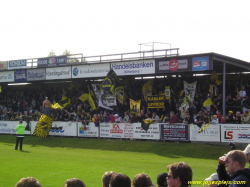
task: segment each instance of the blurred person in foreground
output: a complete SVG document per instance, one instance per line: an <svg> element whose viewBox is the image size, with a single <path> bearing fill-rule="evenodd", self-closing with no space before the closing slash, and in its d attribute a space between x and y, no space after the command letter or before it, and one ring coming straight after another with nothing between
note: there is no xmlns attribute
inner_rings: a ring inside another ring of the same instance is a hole
<svg viewBox="0 0 250 187"><path fill-rule="evenodd" d="M109 187L110 180L113 174L115 174L115 172L113 171L109 171L111 172L105 172L102 178L102 181L103 187Z"/></svg>
<svg viewBox="0 0 250 187"><path fill-rule="evenodd" d="M42 187L42 186L37 179L36 179L32 177L26 177L28 178L24 178L20 179L20 180L16 185L15 187Z"/></svg>
<svg viewBox="0 0 250 187"><path fill-rule="evenodd" d="M219 185L217 184L210 184L214 181L219 181L218 174L217 173L213 173L210 177L205 179L205 181L209 181L208 184L208 186L206 184L205 187L217 187Z"/></svg>
<svg viewBox="0 0 250 187"><path fill-rule="evenodd" d="M190 187L191 185L190 183L189 185L189 180L191 183L192 179L192 171L191 167L187 164L183 162L179 163L175 163L167 166L168 173L167 180L168 187Z"/></svg>
<svg viewBox="0 0 250 187"><path fill-rule="evenodd" d="M121 173L117 173L112 175L110 180L109 187L131 187L131 182L130 178L126 175Z"/></svg>
<svg viewBox="0 0 250 187"><path fill-rule="evenodd" d="M166 173L162 173L158 175L157 180L158 187L168 187L167 182L167 178L168 174Z"/></svg>
<svg viewBox="0 0 250 187"><path fill-rule="evenodd" d="M86 187L86 186L83 181L77 178L70 178L72 179L68 179L64 184L66 185L63 187Z"/></svg>
<svg viewBox="0 0 250 187"><path fill-rule="evenodd" d="M226 155L219 158L219 164L217 168L217 170L218 176L220 181L231 181L229 187L245 187L250 186L250 169L248 168L245 169L245 166L247 162L247 158L246 154L242 151L238 150L235 150L231 151ZM245 184L237 184L237 181L245 181Z"/></svg>
<svg viewBox="0 0 250 187"><path fill-rule="evenodd" d="M132 183L132 187L150 187L154 186L149 176L144 173L140 173L142 174L137 174L134 178Z"/></svg>

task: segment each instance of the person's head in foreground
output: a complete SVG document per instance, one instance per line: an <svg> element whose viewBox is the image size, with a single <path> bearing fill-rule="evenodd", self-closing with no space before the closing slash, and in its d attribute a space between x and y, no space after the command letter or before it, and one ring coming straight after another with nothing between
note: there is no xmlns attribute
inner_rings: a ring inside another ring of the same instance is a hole
<svg viewBox="0 0 250 187"><path fill-rule="evenodd" d="M219 181L218 174L217 173L213 173L210 177L205 179L206 182L207 180L207 185L204 186L207 187L215 187L219 185L217 184L212 184L212 181Z"/></svg>
<svg viewBox="0 0 250 187"><path fill-rule="evenodd" d="M247 160L250 164L250 144L248 144L248 145L243 152L245 152L243 153L247 156Z"/></svg>
<svg viewBox="0 0 250 187"><path fill-rule="evenodd" d="M187 164L183 162L179 163L175 163L167 166L168 174L167 180L168 186L169 187L188 187L192 185L187 183L189 183L189 181L192 181L192 171L191 167Z"/></svg>
<svg viewBox="0 0 250 187"><path fill-rule="evenodd" d="M166 173L162 173L158 175L157 180L158 187L167 187L168 186L167 183L167 178L168 174Z"/></svg>
<svg viewBox="0 0 250 187"><path fill-rule="evenodd" d="M247 158L243 151L237 150L232 150L234 151L230 151L226 156L226 161L225 166L227 167L227 171L229 174L233 174L237 171L245 168L245 166L247 162Z"/></svg>
<svg viewBox="0 0 250 187"><path fill-rule="evenodd" d="M137 174L134 178L132 183L132 187L149 187L154 186L149 176L144 173L140 173L142 174Z"/></svg>
<svg viewBox="0 0 250 187"><path fill-rule="evenodd" d="M111 176L110 183L109 182L110 187L131 187L131 182L130 178L126 175L121 173L117 173L115 174L114 174Z"/></svg>
<svg viewBox="0 0 250 187"><path fill-rule="evenodd" d="M72 179L67 179L69 180L65 181L65 187L86 187L86 186L83 181L77 178L70 178Z"/></svg>
<svg viewBox="0 0 250 187"><path fill-rule="evenodd" d="M36 179L32 177L26 177L28 178L24 178L20 179L20 180L16 185L15 187L42 187L42 186L37 179Z"/></svg>
<svg viewBox="0 0 250 187"><path fill-rule="evenodd" d="M109 187L109 183L112 175L116 173L113 171L109 171L111 172L105 172L102 178L103 187Z"/></svg>

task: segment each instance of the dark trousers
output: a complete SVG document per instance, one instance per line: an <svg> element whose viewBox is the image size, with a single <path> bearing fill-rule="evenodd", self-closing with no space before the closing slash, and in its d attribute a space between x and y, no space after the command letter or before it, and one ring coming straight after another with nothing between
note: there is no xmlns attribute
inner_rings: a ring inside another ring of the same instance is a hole
<svg viewBox="0 0 250 187"><path fill-rule="evenodd" d="M18 148L19 142L20 144L20 150L22 150L22 148L24 136L22 137L17 136L16 139L16 143L15 150L19 149Z"/></svg>

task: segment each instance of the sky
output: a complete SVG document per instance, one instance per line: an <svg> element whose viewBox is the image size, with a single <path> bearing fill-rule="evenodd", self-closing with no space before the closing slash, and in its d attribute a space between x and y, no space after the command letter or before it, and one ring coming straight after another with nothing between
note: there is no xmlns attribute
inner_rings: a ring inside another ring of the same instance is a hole
<svg viewBox="0 0 250 187"><path fill-rule="evenodd" d="M204 53L213 52L250 62L250 16L249 12L250 4L249 0L234 1L230 0L116 0L0 0L0 61L46 57L52 49L59 56L67 49L73 54L81 53L85 56L101 55L132 52L136 52L140 50L139 44L143 43L154 42L170 43L172 48L179 48L179 55ZM169 44L156 44L155 49L170 48ZM143 46L141 50L152 50L152 46Z"/></svg>

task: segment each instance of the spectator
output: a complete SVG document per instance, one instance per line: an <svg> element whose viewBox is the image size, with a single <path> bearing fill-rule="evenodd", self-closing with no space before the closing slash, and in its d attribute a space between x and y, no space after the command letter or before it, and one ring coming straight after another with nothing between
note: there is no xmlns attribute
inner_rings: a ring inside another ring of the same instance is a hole
<svg viewBox="0 0 250 187"><path fill-rule="evenodd" d="M228 113L228 115L226 119L228 124L229 123L231 123L229 124L234 123L234 119L233 112L231 109Z"/></svg>
<svg viewBox="0 0 250 187"><path fill-rule="evenodd" d="M133 180L132 183L132 187L150 187L154 186L149 176L144 173L142 173L137 175L136 175Z"/></svg>
<svg viewBox="0 0 250 187"><path fill-rule="evenodd" d="M236 116L234 116L234 123L237 124L241 124L241 117L242 117L240 112L238 110L236 113Z"/></svg>
<svg viewBox="0 0 250 187"><path fill-rule="evenodd" d="M248 169L244 169L247 161L247 158L243 151L238 150L235 150L231 151L225 156L220 157L219 160L219 164L217 168L218 178L219 176L220 181L224 180L225 181L232 181L230 185L228 186L231 187L246 186L246 187L250 186L250 170ZM234 181L244 181L247 183L243 184L239 184L241 185L234 184ZM227 170L224 168L227 167Z"/></svg>
<svg viewBox="0 0 250 187"><path fill-rule="evenodd" d="M110 183L109 182L110 187L131 187L131 182L130 178L126 175L121 173L117 173L115 174L114 174L111 176Z"/></svg>
<svg viewBox="0 0 250 187"><path fill-rule="evenodd" d="M32 177L26 177L28 178L24 178L20 179L20 180L16 185L15 187L42 187L42 186L37 179L36 179Z"/></svg>
<svg viewBox="0 0 250 187"><path fill-rule="evenodd" d="M86 186L83 181L77 178L72 178L65 181L65 187L86 187Z"/></svg>
<svg viewBox="0 0 250 187"><path fill-rule="evenodd" d="M170 122L168 123L179 123L179 119L178 118L172 110L170 113Z"/></svg>
<svg viewBox="0 0 250 187"><path fill-rule="evenodd" d="M152 119L153 119L155 123L160 123L160 119L158 115L157 116L156 112L153 112L152 115Z"/></svg>
<svg viewBox="0 0 250 187"><path fill-rule="evenodd" d="M168 175L167 179L168 187L187 187L191 185L187 183L189 182L187 181L192 181L192 171L191 167L187 164L182 162L183 163L177 163L170 165L167 166L168 171Z"/></svg>
<svg viewBox="0 0 250 187"><path fill-rule="evenodd" d="M166 173L162 173L158 175L157 180L158 187L167 187L168 186L167 183L167 178L168 174Z"/></svg>
<svg viewBox="0 0 250 187"><path fill-rule="evenodd" d="M120 123L122 120L122 118L118 116L120 115L116 114L113 116L115 117L115 121L116 123Z"/></svg>
<svg viewBox="0 0 250 187"><path fill-rule="evenodd" d="M110 180L113 174L115 174L115 172L113 171L109 171L111 172L105 172L102 178L103 187L109 187Z"/></svg>
<svg viewBox="0 0 250 187"><path fill-rule="evenodd" d="M241 90L238 92L240 96L240 98L242 98L247 95L246 94L245 87L244 86L241 86Z"/></svg>
<svg viewBox="0 0 250 187"><path fill-rule="evenodd" d="M208 183L210 184L207 186L206 184L205 187L217 187L219 185L215 184L211 184L213 180L214 181L219 181L218 174L217 173L213 173L210 177L205 179L205 181L210 181Z"/></svg>
<svg viewBox="0 0 250 187"><path fill-rule="evenodd" d="M134 113L130 112L129 121L129 123L133 123L137 121L135 121L135 117Z"/></svg>
<svg viewBox="0 0 250 187"><path fill-rule="evenodd" d="M212 118L211 124L219 124L219 119L218 121L217 115L213 115L213 120Z"/></svg>
<svg viewBox="0 0 250 187"><path fill-rule="evenodd" d="M125 117L124 115L123 122L125 123L129 122L129 113L127 112L125 112Z"/></svg>
<svg viewBox="0 0 250 187"><path fill-rule="evenodd" d="M189 124L194 123L194 120L192 116L191 117L189 113L187 113L185 118L184 121L185 124Z"/></svg>
<svg viewBox="0 0 250 187"><path fill-rule="evenodd" d="M242 123L247 124L249 124L250 122L250 117L248 113L248 111L245 111L241 118Z"/></svg>

